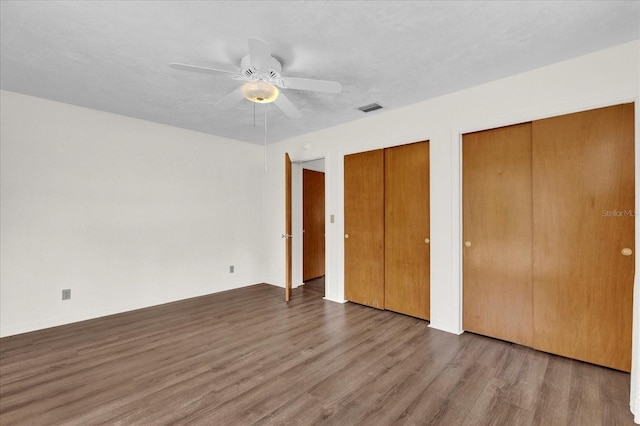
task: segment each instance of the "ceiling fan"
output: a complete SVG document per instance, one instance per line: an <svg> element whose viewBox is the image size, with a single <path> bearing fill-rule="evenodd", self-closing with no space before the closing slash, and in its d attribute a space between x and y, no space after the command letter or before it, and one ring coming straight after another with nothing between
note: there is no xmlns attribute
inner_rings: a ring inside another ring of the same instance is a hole
<svg viewBox="0 0 640 426"><path fill-rule="evenodd" d="M269 44L258 38L248 38L249 54L243 57L240 64L240 68L230 65L223 68L212 68L180 63L171 63L170 66L175 69L214 75L225 75L244 83L217 103L216 107L228 107L244 99L258 103L275 103L289 118L298 118L302 116L299 110L279 89L290 89L332 93L340 93L342 89L340 82L283 76L281 72L281 63L271 55L271 48Z"/></svg>

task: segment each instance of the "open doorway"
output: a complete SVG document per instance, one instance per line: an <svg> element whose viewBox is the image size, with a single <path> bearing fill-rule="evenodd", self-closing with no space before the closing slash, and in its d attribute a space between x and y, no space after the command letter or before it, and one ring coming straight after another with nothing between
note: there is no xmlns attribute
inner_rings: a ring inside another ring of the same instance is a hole
<svg viewBox="0 0 640 426"><path fill-rule="evenodd" d="M317 160L300 163L302 170L302 279L305 290L309 290L325 296L325 163L324 159Z"/></svg>

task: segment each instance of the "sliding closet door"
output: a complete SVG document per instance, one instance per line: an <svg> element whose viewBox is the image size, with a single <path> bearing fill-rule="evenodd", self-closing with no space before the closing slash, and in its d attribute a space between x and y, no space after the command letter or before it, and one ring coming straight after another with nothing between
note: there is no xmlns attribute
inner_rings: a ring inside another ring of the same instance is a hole
<svg viewBox="0 0 640 426"><path fill-rule="evenodd" d="M463 272L463 326L465 330L529 346L532 346L532 239L531 160L531 123L522 124L464 135L462 144L463 160L463 233L464 237Z"/></svg>
<svg viewBox="0 0 640 426"><path fill-rule="evenodd" d="M633 103L535 121L533 126L534 328L534 347L541 350L622 370L629 371L631 363L632 292L634 269L634 116Z"/></svg>
<svg viewBox="0 0 640 426"><path fill-rule="evenodd" d="M385 149L385 269L385 309L429 320L430 312L430 281L429 263L430 259L429 204L429 146L428 141Z"/></svg>
<svg viewBox="0 0 640 426"><path fill-rule="evenodd" d="M376 150L344 156L344 198L345 220L345 298L350 301L382 309L384 309L384 150Z"/></svg>

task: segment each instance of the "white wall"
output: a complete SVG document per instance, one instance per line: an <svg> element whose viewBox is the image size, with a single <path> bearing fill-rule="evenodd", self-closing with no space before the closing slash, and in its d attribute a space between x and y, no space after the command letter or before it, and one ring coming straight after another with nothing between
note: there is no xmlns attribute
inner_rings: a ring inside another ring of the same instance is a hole
<svg viewBox="0 0 640 426"><path fill-rule="evenodd" d="M625 102L638 101L640 84L640 43L636 41L612 48L388 112L375 112L361 120L288 140L269 146L269 171L265 184L269 198L265 200L266 221L264 229L265 257L265 277L268 282L280 285L284 282L284 253L279 236L282 230L284 198L282 156L288 151L293 161L324 157L326 161L326 215L335 214L336 224L329 224L327 216L327 257L326 298L343 302L344 251L343 158L346 154L430 139L431 184L431 327L455 333L462 333L461 288L462 241L461 234L461 158L460 135L464 133ZM636 155L638 155L639 128L636 124ZM636 107L636 122L640 123L640 107ZM640 184L638 180L636 201L640 200ZM634 361L640 361L638 351L634 350ZM640 161L636 160L636 173L640 169Z"/></svg>
<svg viewBox="0 0 640 426"><path fill-rule="evenodd" d="M0 236L0 335L5 336L262 282L261 213L262 190L260 182L265 173L262 147L93 110L2 91L0 95ZM61 291L64 287L72 290L72 300L61 301ZM231 264L235 267L235 274L228 273Z"/></svg>
<svg viewBox="0 0 640 426"><path fill-rule="evenodd" d="M299 164L304 169L325 173L325 163L324 159L319 159L317 160L306 161Z"/></svg>

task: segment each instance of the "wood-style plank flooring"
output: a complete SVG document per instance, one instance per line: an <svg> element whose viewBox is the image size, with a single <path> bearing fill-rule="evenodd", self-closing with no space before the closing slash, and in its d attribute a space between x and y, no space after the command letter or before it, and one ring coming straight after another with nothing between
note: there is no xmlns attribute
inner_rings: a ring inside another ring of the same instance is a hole
<svg viewBox="0 0 640 426"><path fill-rule="evenodd" d="M344 305L322 300L323 289L306 285L294 290L292 302L284 304L284 289L263 284L69 325L0 339L0 425L92 425L96 424L143 425L187 424L216 425L356 425L426 424L441 425L633 425L629 407L629 374L547 354L524 347L468 333L458 336L429 328L426 321L348 303Z"/></svg>

